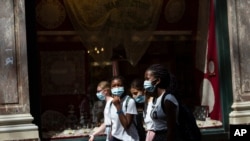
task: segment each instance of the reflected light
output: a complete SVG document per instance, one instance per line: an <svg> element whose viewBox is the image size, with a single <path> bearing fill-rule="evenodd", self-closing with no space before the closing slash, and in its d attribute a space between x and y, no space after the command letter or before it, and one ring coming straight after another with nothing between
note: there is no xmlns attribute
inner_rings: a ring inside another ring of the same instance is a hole
<svg viewBox="0 0 250 141"><path fill-rule="evenodd" d="M94 49L91 49L87 50L87 53L89 54L93 53L91 54L101 54L99 53L104 52L104 48L103 47L99 48L98 47L94 47Z"/></svg>
<svg viewBox="0 0 250 141"><path fill-rule="evenodd" d="M112 65L112 62L106 61L102 62L93 62L92 61L91 66L97 67L98 66L108 66Z"/></svg>

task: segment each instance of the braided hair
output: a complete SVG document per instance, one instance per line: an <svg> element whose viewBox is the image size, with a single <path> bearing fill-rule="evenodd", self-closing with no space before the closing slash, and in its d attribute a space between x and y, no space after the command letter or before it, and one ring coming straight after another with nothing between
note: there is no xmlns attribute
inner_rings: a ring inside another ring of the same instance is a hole
<svg viewBox="0 0 250 141"><path fill-rule="evenodd" d="M177 78L172 74L170 74L170 79L169 92L170 93L174 94L177 93L178 89L178 87Z"/></svg>
<svg viewBox="0 0 250 141"><path fill-rule="evenodd" d="M155 64L151 65L150 67L148 67L146 71L151 71L154 77L156 78L160 78L161 81L160 82L157 86L159 88L168 89L170 84L170 73L168 71L163 65L159 64Z"/></svg>

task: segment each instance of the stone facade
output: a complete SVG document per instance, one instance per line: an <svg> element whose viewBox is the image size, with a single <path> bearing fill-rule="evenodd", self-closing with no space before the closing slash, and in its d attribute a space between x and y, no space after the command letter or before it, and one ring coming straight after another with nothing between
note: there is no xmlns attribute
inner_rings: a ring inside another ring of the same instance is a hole
<svg viewBox="0 0 250 141"><path fill-rule="evenodd" d="M249 75L250 69L250 59L249 55L250 51L249 32L247 32L250 26L249 14L250 12L249 8L250 6L250 0L236 1L238 0L228 0L228 18L230 45L231 66L232 70L232 75L233 103L232 107L233 111L229 115L230 117L229 122L234 125L237 124L250 124L250 111L249 113L250 105L250 73Z"/></svg>
<svg viewBox="0 0 250 141"><path fill-rule="evenodd" d="M0 61L0 78L1 76L0 83L0 134L1 140L38 140L38 127L32 124L33 118L30 113L28 80L27 59L26 32L25 19L25 13L24 0L5 0L0 2Z"/></svg>

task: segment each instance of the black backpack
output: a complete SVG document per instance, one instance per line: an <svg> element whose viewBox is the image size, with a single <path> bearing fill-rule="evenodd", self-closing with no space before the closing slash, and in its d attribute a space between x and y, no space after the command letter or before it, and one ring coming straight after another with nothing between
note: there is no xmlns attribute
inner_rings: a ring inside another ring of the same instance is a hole
<svg viewBox="0 0 250 141"><path fill-rule="evenodd" d="M199 127L197 125L196 120L194 116L192 111L185 105L183 104L178 100L179 106L179 113L178 118L177 131L178 137L179 137L184 141L201 141L201 133ZM164 112L165 112L164 107L164 102L165 96L169 93L164 93L163 98L162 96L161 106Z"/></svg>

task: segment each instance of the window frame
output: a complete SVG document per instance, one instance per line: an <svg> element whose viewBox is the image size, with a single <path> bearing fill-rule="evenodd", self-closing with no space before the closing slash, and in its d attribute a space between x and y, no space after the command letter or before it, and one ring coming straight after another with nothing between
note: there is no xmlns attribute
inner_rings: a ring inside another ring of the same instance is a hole
<svg viewBox="0 0 250 141"><path fill-rule="evenodd" d="M215 14L216 42L218 55L219 73L220 95L221 99L222 113L222 127L218 128L209 128L201 129L202 134L203 136L216 135L216 140L224 139L228 139L230 137L228 136L229 130L229 114L231 111L231 107L233 100L232 87L231 66L230 54L229 41L228 25L227 10L227 1L225 0L214 0L215 8ZM212 138L210 138L203 138L203 140L208 140Z"/></svg>

